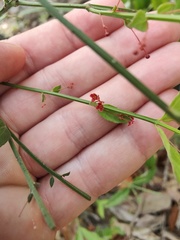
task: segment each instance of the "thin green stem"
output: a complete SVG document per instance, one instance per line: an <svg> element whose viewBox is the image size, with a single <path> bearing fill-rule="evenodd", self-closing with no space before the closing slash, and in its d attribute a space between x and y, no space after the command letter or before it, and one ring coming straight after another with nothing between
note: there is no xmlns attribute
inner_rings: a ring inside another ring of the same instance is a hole
<svg viewBox="0 0 180 240"><path fill-rule="evenodd" d="M37 88L34 88L26 86L15 84L7 82L1 82L0 84L3 85L8 86L12 88L20 89L29 91L34 92L41 93L54 96L70 100L83 103L88 105L89 103L89 101L84 99L82 99L75 97L64 94L58 93L51 91L41 89Z"/></svg>
<svg viewBox="0 0 180 240"><path fill-rule="evenodd" d="M52 2L51 4L52 6L57 8L74 9L82 9L86 10L95 14L107 16L124 19L130 19L134 18L134 17L137 12L131 9L121 8L117 8L117 10L115 11L113 11L113 6L106 6L94 4L82 4L62 3L58 3ZM174 14L152 14L147 12L146 15L147 20L167 21L172 22L180 22L180 15ZM27 6L38 7L42 7L42 5L38 2L34 2L28 1L18 0L16 4L16 5Z"/></svg>
<svg viewBox="0 0 180 240"><path fill-rule="evenodd" d="M51 3L54 7L58 8L73 9L75 8L80 9L86 9L86 5L82 4L65 3L64 3L53 2ZM38 7L42 7L42 6L39 2L35 2L29 1L18 0L17 3L17 5L24 6Z"/></svg>
<svg viewBox="0 0 180 240"><path fill-rule="evenodd" d="M87 9L89 10L88 11L93 13L95 14L113 17L116 18L120 18L126 20L128 20L133 19L136 13L137 12L123 11L114 11L116 12L106 10L102 10L91 7ZM147 20L165 21L172 22L180 22L180 15L176 14L158 14L146 13L146 16Z"/></svg>
<svg viewBox="0 0 180 240"><path fill-rule="evenodd" d="M59 180L64 184L77 193L81 196L90 201L91 199L91 197L83 191L78 188L65 179L60 175L54 171L46 165L36 156L17 138L13 133L11 130L9 130L12 137L25 152L33 159L43 168L50 174Z"/></svg>
<svg viewBox="0 0 180 240"><path fill-rule="evenodd" d="M16 2L13 0L9 0L11 1L4 1L4 5L0 10L0 16L1 16L7 12L11 7L15 6Z"/></svg>
<svg viewBox="0 0 180 240"><path fill-rule="evenodd" d="M118 108L116 109L113 107L104 105L104 109L112 111L116 113L118 113L130 116L147 122L151 123L155 125L160 126L169 130L175 133L176 133L180 134L180 130L177 129L157 119L151 118L146 116L131 112L119 109Z"/></svg>
<svg viewBox="0 0 180 240"><path fill-rule="evenodd" d="M67 3L63 3L51 2L51 5L56 8L66 9L70 10L71 9L83 9L95 14L107 16L124 19L124 20L128 20L133 19L136 13L136 11L131 9L123 8L119 8L118 7L116 11L113 11L113 6L107 6L95 4L81 4ZM0 16L1 16L5 13L12 7L18 6L37 7L43 7L41 6L43 5L38 2L27 1L21 0L12 0L8 2L4 5L4 6L0 11ZM180 22L180 15L176 14L152 14L147 12L146 15L147 20L165 21L172 22Z"/></svg>
<svg viewBox="0 0 180 240"><path fill-rule="evenodd" d="M176 133L180 134L180 130L177 129L157 119L152 118L142 115L124 110L117 108L113 106L104 104L104 109L112 112L126 115L142 120L165 128ZM57 97L63 98L69 100L74 101L88 105L91 105L91 101L90 101L80 98L64 94L41 89L29 87L16 84L14 84L7 82L1 82L0 84L3 85L8 86L12 88L20 89L28 91L35 92L43 94L51 95Z"/></svg>
<svg viewBox="0 0 180 240"><path fill-rule="evenodd" d="M34 184L34 182L22 159L11 137L9 140L9 143L16 158L24 174L28 184L31 192L37 203L46 222L50 229L54 230L56 226L55 223L46 207L43 202Z"/></svg>
<svg viewBox="0 0 180 240"><path fill-rule="evenodd" d="M86 4L68 3L50 2L52 6L56 8L69 9L83 9L89 11L91 11L91 9L95 9L101 11L105 10L109 10L111 13L113 9L113 6L107 6L95 4L91 4L91 3ZM25 6L38 7L42 7L42 5L38 2L27 1L21 0L17 0L16 5ZM119 8L116 10L123 12L135 12L134 10L125 8Z"/></svg>

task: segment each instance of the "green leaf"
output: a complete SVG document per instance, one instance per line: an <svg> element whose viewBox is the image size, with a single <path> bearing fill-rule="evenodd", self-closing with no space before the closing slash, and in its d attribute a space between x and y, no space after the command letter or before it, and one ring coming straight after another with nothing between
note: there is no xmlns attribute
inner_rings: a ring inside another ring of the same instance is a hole
<svg viewBox="0 0 180 240"><path fill-rule="evenodd" d="M175 4L174 3L166 2L168 3L164 3L160 5L157 9L157 12L160 14L167 13L175 9Z"/></svg>
<svg viewBox="0 0 180 240"><path fill-rule="evenodd" d="M155 171L156 167L157 157L156 158L154 154L153 156L148 159L145 164L145 166L149 169L154 169Z"/></svg>
<svg viewBox="0 0 180 240"><path fill-rule="evenodd" d="M28 195L27 202L30 203L33 197L33 193L31 193Z"/></svg>
<svg viewBox="0 0 180 240"><path fill-rule="evenodd" d="M137 9L145 9L149 6L150 2L150 0L135 0L131 1L132 3L132 7L131 8L139 10Z"/></svg>
<svg viewBox="0 0 180 240"><path fill-rule="evenodd" d="M155 156L153 156L150 159L149 158L145 164L145 165L148 169L148 170L141 174L141 175L134 178L132 186L133 188L133 185L143 186L141 185L146 184L150 182L154 176L156 172L156 160Z"/></svg>
<svg viewBox="0 0 180 240"><path fill-rule="evenodd" d="M41 102L44 103L46 99L46 97L44 93L41 93Z"/></svg>
<svg viewBox="0 0 180 240"><path fill-rule="evenodd" d="M180 113L180 93L178 93L176 97L174 99L170 105L171 110L178 113L179 115ZM167 114L166 113L161 117L163 118L158 119L165 122L169 122L173 120L172 117L171 117Z"/></svg>
<svg viewBox="0 0 180 240"><path fill-rule="evenodd" d="M51 176L50 181L50 187L53 187L54 183L54 181L55 181L53 176Z"/></svg>
<svg viewBox="0 0 180 240"><path fill-rule="evenodd" d="M108 199L99 199L97 200L96 201L97 212L98 214L103 220L105 217L105 207L108 201Z"/></svg>
<svg viewBox="0 0 180 240"><path fill-rule="evenodd" d="M102 240L102 238L95 232L88 231L86 228L80 226L78 229L78 232L77 230L79 237L77 238L76 236L76 240L82 240L80 239L87 240Z"/></svg>
<svg viewBox="0 0 180 240"><path fill-rule="evenodd" d="M153 9L157 9L161 4L166 3L169 1L167 0L151 0L151 2Z"/></svg>
<svg viewBox="0 0 180 240"><path fill-rule="evenodd" d="M180 0L176 0L175 3L176 1L176 9L179 9L180 7Z"/></svg>
<svg viewBox="0 0 180 240"><path fill-rule="evenodd" d="M75 239L76 240L84 240L83 236L81 231L79 231L79 226L76 232Z"/></svg>
<svg viewBox="0 0 180 240"><path fill-rule="evenodd" d="M61 175L63 177L69 176L70 175L70 171Z"/></svg>
<svg viewBox="0 0 180 240"><path fill-rule="evenodd" d="M105 119L105 120L115 123L127 123L127 121L125 120L121 120L118 115L120 115L113 112L106 110L101 111L103 112L99 111L98 110L99 115Z"/></svg>
<svg viewBox="0 0 180 240"><path fill-rule="evenodd" d="M102 111L98 111L99 115L108 121L115 123L127 123L131 121L132 120L130 116L124 114L116 113L116 109L117 110L119 109L113 106L108 104L104 104L103 106L104 106L104 110ZM107 109L105 109L105 107L111 107L111 110Z"/></svg>
<svg viewBox="0 0 180 240"><path fill-rule="evenodd" d="M128 188L124 188L118 191L109 198L107 202L105 207L107 208L115 206L120 204L125 201L128 197L130 192L130 189Z"/></svg>
<svg viewBox="0 0 180 240"><path fill-rule="evenodd" d="M111 218L110 221L110 226L104 227L102 229L102 226L97 226L96 228L96 232L98 233L102 240L119 239L123 239L122 236L125 236L125 232L118 226L116 226L117 224L117 220L114 219L116 218ZM117 238L119 237L121 236L121 238Z"/></svg>
<svg viewBox="0 0 180 240"><path fill-rule="evenodd" d="M2 120L1 118L0 121L0 147L4 145L8 140L9 142L9 140L11 136L9 130L6 125Z"/></svg>
<svg viewBox="0 0 180 240"><path fill-rule="evenodd" d="M134 28L141 31L147 31L148 27L148 22L147 20L145 11L141 10L138 10L134 17L133 17L131 21L128 22L127 27L132 28Z"/></svg>
<svg viewBox="0 0 180 240"><path fill-rule="evenodd" d="M171 143L164 132L161 128L156 126L157 129L159 133L165 148L167 152L168 157L171 163L173 171L178 182L180 182L180 154L179 152Z"/></svg>
<svg viewBox="0 0 180 240"><path fill-rule="evenodd" d="M55 86L52 90L52 92L59 93L61 89L61 85L57 85L59 86Z"/></svg>

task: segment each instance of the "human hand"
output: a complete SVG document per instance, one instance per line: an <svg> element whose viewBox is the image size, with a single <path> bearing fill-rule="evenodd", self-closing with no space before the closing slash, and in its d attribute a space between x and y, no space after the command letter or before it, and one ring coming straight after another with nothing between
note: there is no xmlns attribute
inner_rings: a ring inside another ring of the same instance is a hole
<svg viewBox="0 0 180 240"><path fill-rule="evenodd" d="M56 180L53 188L49 188L49 176L20 149L20 153L34 179L40 183L38 190L59 228L64 226L83 211L100 195L111 189L125 179L135 171L154 153L158 150L162 143L153 125L136 119L132 126L122 125L115 125L100 118L95 109L75 102L70 103L65 100L48 96L46 98L46 106L41 108L42 103L39 94L20 90L8 89L1 85L0 110L0 116L19 137L23 143L45 163L60 174L71 171L67 179L75 185L89 194L92 198L92 202L87 201ZM97 93L103 101L123 109L158 118L164 113L119 75L93 52L85 46L58 22L54 20L37 28L12 38L8 42L21 46L21 48L0 43L2 53L0 61L1 80L49 90L58 85L67 86L73 82L73 89L66 88L62 92L75 96L90 99L90 93ZM110 34L106 37L99 17L88 13L76 10L67 14L67 18L84 31L106 50L114 56L136 76L169 104L177 93L171 89L179 83L180 72L178 68L180 44L176 42L180 37L180 29L179 24L151 22L147 33L137 33L140 38L145 36L146 49L150 54L150 59L144 59L144 52L139 50L138 42L130 30L123 26L123 22L117 19L109 18L103 18ZM25 179L7 143L0 150L0 171L1 197L0 212L2 219L0 229L0 238L11 240L15 236L19 239L54 239L55 232L48 229L34 200L24 208L22 215L18 217L27 199L29 192ZM109 1L98 1L105 3ZM138 54L134 53L138 50Z"/></svg>

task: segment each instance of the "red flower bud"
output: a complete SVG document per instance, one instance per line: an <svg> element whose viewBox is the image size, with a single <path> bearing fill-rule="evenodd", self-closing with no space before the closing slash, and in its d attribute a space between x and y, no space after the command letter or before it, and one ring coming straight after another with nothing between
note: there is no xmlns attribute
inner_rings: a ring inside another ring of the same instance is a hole
<svg viewBox="0 0 180 240"><path fill-rule="evenodd" d="M90 97L93 99L91 100L92 102L99 101L100 101L99 95L98 95L94 93L89 95L91 96Z"/></svg>
<svg viewBox="0 0 180 240"><path fill-rule="evenodd" d="M98 102L96 108L98 110L102 112L104 109L102 102Z"/></svg>

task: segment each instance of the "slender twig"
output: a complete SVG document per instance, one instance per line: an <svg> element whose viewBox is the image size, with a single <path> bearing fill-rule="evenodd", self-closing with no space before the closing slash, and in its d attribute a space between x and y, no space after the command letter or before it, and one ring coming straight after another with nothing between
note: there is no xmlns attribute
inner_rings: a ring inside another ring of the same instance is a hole
<svg viewBox="0 0 180 240"><path fill-rule="evenodd" d="M113 11L114 6L106 6L87 3L89 4L80 4L66 3L62 3L50 2L52 6L57 8L72 9L83 9L96 14L101 15L107 16L124 19L125 20L129 19L129 20L134 18L136 11L131 9L125 8L117 8L116 11ZM168 14L170 13L164 14L150 13L146 12L146 16L147 20L165 21L174 22L180 22L180 15L176 14ZM37 7L43 7L41 6L43 5L38 2L26 1L20 0L16 0L16 5L26 6Z"/></svg>
<svg viewBox="0 0 180 240"><path fill-rule="evenodd" d="M89 10L88 11L96 14L100 14L106 16L108 16L116 18L120 18L125 20L129 20L133 19L136 13L128 11L113 11L101 10L91 7L87 9ZM176 14L158 14L146 13L145 15L147 20L165 21L172 22L180 22L180 15Z"/></svg>
<svg viewBox="0 0 180 240"><path fill-rule="evenodd" d="M113 6L107 6L95 4L90 3L86 4L69 3L51 2L50 2L52 6L56 8L69 9L83 9L89 11L91 11L91 9L95 9L100 11L104 10L112 12L113 8ZM16 5L25 6L38 7L42 7L41 3L37 2L27 1L21 0L17 0ZM136 11L131 9L125 8L117 8L117 11L126 12L136 12Z"/></svg>
<svg viewBox="0 0 180 240"><path fill-rule="evenodd" d="M107 110L115 113L122 114L136 118L153 124L159 126L163 127L175 133L176 133L180 134L180 130L177 129L157 119L152 118L142 115L132 112L120 109L116 107L106 104L103 105L103 106L105 110ZM8 86L12 88L20 89L33 92L50 95L74 101L88 105L92 106L91 105L91 101L90 101L80 98L64 94L46 90L35 88L25 86L11 83L7 82L3 82L1 83L0 84L3 85Z"/></svg>
<svg viewBox="0 0 180 240"><path fill-rule="evenodd" d="M11 130L9 130L12 137L25 152L33 159L43 168L51 175L58 179L59 180L64 184L77 193L86 199L90 201L91 199L91 197L83 191L72 184L63 177L54 171L46 165L36 156L19 140Z"/></svg>
<svg viewBox="0 0 180 240"><path fill-rule="evenodd" d="M36 188L33 180L22 159L11 137L9 140L9 143L16 158L24 174L28 184L31 192L37 203L46 222L50 229L55 229L56 226L55 223L46 207L43 202L42 199L39 194Z"/></svg>

